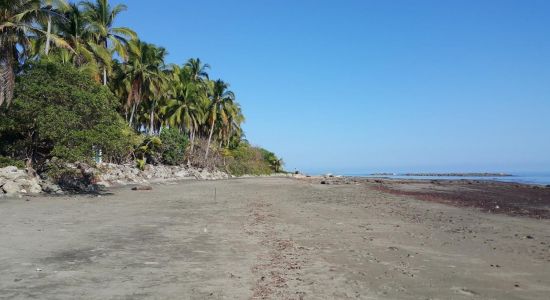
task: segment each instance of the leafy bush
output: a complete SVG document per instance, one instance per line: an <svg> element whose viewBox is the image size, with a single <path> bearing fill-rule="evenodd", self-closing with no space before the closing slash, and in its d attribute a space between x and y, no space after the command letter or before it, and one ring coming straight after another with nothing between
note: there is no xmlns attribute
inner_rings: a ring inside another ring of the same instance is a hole
<svg viewBox="0 0 550 300"><path fill-rule="evenodd" d="M272 171L276 173L283 172L282 168L284 163L283 163L282 159L279 159L274 153L262 148L259 148L259 149L263 156L264 161L266 161L269 165Z"/></svg>
<svg viewBox="0 0 550 300"><path fill-rule="evenodd" d="M161 131L160 138L162 145L161 147L162 151L162 159L163 163L170 165L179 165L184 163L185 157L185 152L189 142L186 134L175 128L165 128Z"/></svg>
<svg viewBox="0 0 550 300"><path fill-rule="evenodd" d="M24 161L20 160L16 160L9 157L1 156L0 157L0 168L3 168L9 166L13 166L17 167L21 169L25 168L25 164Z"/></svg>
<svg viewBox="0 0 550 300"><path fill-rule="evenodd" d="M155 165L159 163L162 153L162 142L160 138L156 136L147 136L141 143L134 152L136 156L136 164L139 169L142 170L144 169L146 163L153 164Z"/></svg>
<svg viewBox="0 0 550 300"><path fill-rule="evenodd" d="M224 154L226 158L226 165L228 173L239 176L247 174L252 175L265 175L280 171L281 165L277 165L276 162L283 163L273 153L261 148L251 146L247 143L242 143L233 149L226 150Z"/></svg>
<svg viewBox="0 0 550 300"><path fill-rule="evenodd" d="M91 161L94 155L93 147L101 149L104 161L119 162L128 160L138 140L137 136L126 124L117 111L118 101L107 88L98 84L71 66L48 62L39 62L29 67L17 80L14 100L11 106L0 111L0 154L7 155L17 159L25 159L32 158L32 162L40 164L53 156L69 162L78 161Z"/></svg>

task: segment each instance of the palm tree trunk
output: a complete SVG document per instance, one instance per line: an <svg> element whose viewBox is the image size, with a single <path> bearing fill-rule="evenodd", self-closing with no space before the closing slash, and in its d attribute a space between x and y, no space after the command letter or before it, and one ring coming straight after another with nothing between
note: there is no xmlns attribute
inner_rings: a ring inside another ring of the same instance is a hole
<svg viewBox="0 0 550 300"><path fill-rule="evenodd" d="M209 152L211 141L213 133L215 121L214 123L213 121L211 127L207 144L206 152L205 156L205 160L207 160Z"/></svg>
<svg viewBox="0 0 550 300"><path fill-rule="evenodd" d="M195 137L196 133L194 127L191 131L190 136L191 145L190 152L190 156L193 153L195 141Z"/></svg>
<svg viewBox="0 0 550 300"><path fill-rule="evenodd" d="M51 17L52 16L48 15L47 26L46 42L45 49L45 54L48 55L50 50L51 36L51 28L52 22Z"/></svg>
<svg viewBox="0 0 550 300"><path fill-rule="evenodd" d="M132 106L132 111L131 111L129 123L130 127L133 127L133 120L135 112L136 107L136 103L134 102Z"/></svg>
<svg viewBox="0 0 550 300"><path fill-rule="evenodd" d="M14 63L13 64L14 58L13 47L10 47L10 45L0 45L0 106L4 103L9 106L13 97L14 91L15 82Z"/></svg>
<svg viewBox="0 0 550 300"><path fill-rule="evenodd" d="M106 87L107 83L107 72L106 67L104 64L103 73L103 83ZM108 49L108 42L106 38L104 42L105 49Z"/></svg>
<svg viewBox="0 0 550 300"><path fill-rule="evenodd" d="M192 129L190 129L189 136L190 134L190 138L189 138L191 145L189 152L187 155L187 167L190 167L190 157L192 156L194 143L193 142L194 134L194 130Z"/></svg>
<svg viewBox="0 0 550 300"><path fill-rule="evenodd" d="M152 135L153 135L154 131L154 117L155 101L153 101L150 116L150 123L149 134Z"/></svg>

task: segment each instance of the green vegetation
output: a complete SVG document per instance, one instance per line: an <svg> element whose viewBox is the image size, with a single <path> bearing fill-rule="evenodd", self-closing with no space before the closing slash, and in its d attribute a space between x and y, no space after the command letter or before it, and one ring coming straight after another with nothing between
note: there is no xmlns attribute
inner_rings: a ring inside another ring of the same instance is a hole
<svg viewBox="0 0 550 300"><path fill-rule="evenodd" d="M9 157L0 156L0 168L3 168L9 166L15 166L19 168L24 168L25 166L25 165L24 161L18 160L13 159Z"/></svg>
<svg viewBox="0 0 550 300"><path fill-rule="evenodd" d="M161 131L160 138L162 145L161 147L162 151L162 160L164 164L171 165L179 165L184 163L184 157L188 144L188 139L186 135L182 132L174 128L166 128Z"/></svg>
<svg viewBox="0 0 550 300"><path fill-rule="evenodd" d="M125 123L123 119L117 112L118 101L107 88L97 84L89 77L80 73L73 66L65 66L55 63L44 62L30 65L28 70L18 78L14 100L10 108L0 120L0 153L20 159L29 159L34 163L40 165L46 160L56 157L65 161L91 161L94 156L94 149L101 149L104 160L111 162L122 162L127 160L138 137Z"/></svg>
<svg viewBox="0 0 550 300"><path fill-rule="evenodd" d="M142 168L148 163L182 164L187 163L195 166L224 168L235 174L262 174L281 171L282 161L269 151L249 146L245 141L241 125L245 120L235 94L228 83L220 79L211 80L208 74L210 66L195 57L180 65L165 64L166 49L140 40L132 29L115 25L118 16L126 10L126 5L111 6L108 0L83 1L78 3L61 0L5 0L0 3L0 154L6 159L30 162L37 167L54 157L66 162L91 161L101 150L104 161L119 163L133 161Z"/></svg>
<svg viewBox="0 0 550 300"><path fill-rule="evenodd" d="M254 147L242 141L239 146L233 149L228 149L224 154L226 158L228 172L235 175L242 175L246 174L253 175L259 175L270 174L274 172L281 172L282 160L278 159L274 154L264 149L258 147Z"/></svg>

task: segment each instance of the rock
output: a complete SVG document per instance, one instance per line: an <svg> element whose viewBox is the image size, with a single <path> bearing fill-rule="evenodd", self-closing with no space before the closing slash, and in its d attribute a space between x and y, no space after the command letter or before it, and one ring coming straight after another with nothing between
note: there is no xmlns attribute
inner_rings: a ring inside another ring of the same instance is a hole
<svg viewBox="0 0 550 300"><path fill-rule="evenodd" d="M18 169L17 167L11 166L7 166L9 167L1 168L0 171L0 177L2 177L8 180L15 180L19 178L23 178L28 176L27 175L26 171Z"/></svg>
<svg viewBox="0 0 550 300"><path fill-rule="evenodd" d="M44 181L40 182L40 184L41 187L43 192L52 194L61 192L61 188L57 185L48 181Z"/></svg>
<svg viewBox="0 0 550 300"><path fill-rule="evenodd" d="M178 178L182 178L189 177L189 174L187 170L179 170L174 173L174 176Z"/></svg>
<svg viewBox="0 0 550 300"><path fill-rule="evenodd" d="M7 181L2 187L2 189L7 196L14 196L19 194L21 190L21 189L20 185L13 181Z"/></svg>
<svg viewBox="0 0 550 300"><path fill-rule="evenodd" d="M93 179L91 176L82 174L65 174L61 176L58 182L60 187L62 187L62 189L79 193L93 193L99 191L99 186L93 183Z"/></svg>
<svg viewBox="0 0 550 300"><path fill-rule="evenodd" d="M23 191L24 188L25 192L22 191L23 193L38 194L42 192L42 189L40 185L40 181L36 178L24 179L26 178L20 178L14 181L16 182Z"/></svg>

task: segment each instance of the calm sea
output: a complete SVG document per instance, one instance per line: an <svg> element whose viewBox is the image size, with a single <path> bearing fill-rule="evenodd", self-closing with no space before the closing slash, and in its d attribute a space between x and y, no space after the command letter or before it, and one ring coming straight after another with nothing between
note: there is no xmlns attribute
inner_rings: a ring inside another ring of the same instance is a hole
<svg viewBox="0 0 550 300"><path fill-rule="evenodd" d="M407 179L434 180L440 179L441 180L458 180L462 179L479 180L490 180L506 182L512 182L529 184L548 185L550 184L550 172L536 172L531 173L507 173L513 176L493 177L492 176L486 177L451 176L406 176L398 174L394 175L382 176L378 176L367 174L349 174L349 176L380 178Z"/></svg>

